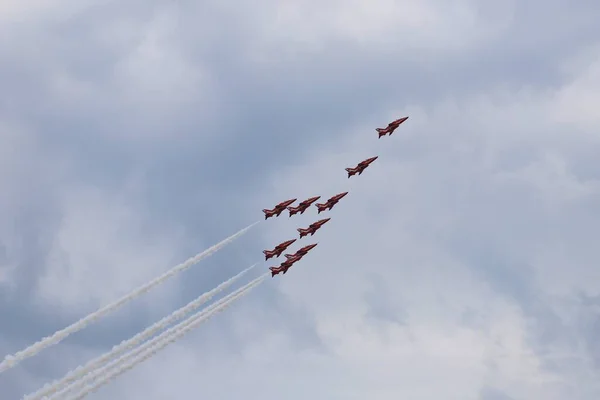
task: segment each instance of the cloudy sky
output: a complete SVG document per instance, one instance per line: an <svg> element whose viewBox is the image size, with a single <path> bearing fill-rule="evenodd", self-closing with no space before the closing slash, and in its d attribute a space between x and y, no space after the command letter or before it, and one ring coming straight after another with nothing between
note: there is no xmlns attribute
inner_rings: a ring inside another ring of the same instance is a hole
<svg viewBox="0 0 600 400"><path fill-rule="evenodd" d="M596 1L433 0L217 1L3 0L0 11L0 354L11 354L65 326L262 217L261 210L282 200L351 191L330 214L333 220L314 236L293 246L315 242L320 245L281 279L270 279L224 313L89 397L95 399L229 399L594 400L600 398L600 203L600 9ZM263 257L261 251L289 238L316 219L315 208L301 216L267 221L214 256L92 326L0 375L2 399L17 399L101 353ZM392 135L378 140L374 128L406 114L411 118ZM347 180L344 168L375 155L381 156L363 175ZM261 262L256 275L274 264Z"/></svg>

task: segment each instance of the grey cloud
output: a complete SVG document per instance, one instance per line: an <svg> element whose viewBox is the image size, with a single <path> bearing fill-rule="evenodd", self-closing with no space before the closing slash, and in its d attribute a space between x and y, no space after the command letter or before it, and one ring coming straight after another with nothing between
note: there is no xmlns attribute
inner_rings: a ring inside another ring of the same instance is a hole
<svg viewBox="0 0 600 400"><path fill-rule="evenodd" d="M386 289L386 286L381 276L374 276L372 279L372 285L370 290L365 294L365 299L369 307L367 311L367 316L373 319L375 324L378 322L400 324L406 324L406 310L400 309L398 307L391 299Z"/></svg>
<svg viewBox="0 0 600 400"><path fill-rule="evenodd" d="M481 391L480 400L514 400L513 398L498 390L491 387L486 387Z"/></svg>
<svg viewBox="0 0 600 400"><path fill-rule="evenodd" d="M408 160L396 161L392 152L380 151L390 158L375 168L353 194L352 203L336 211L336 235L324 233L319 237L328 242L325 258L315 263L329 266L317 272L326 283L316 285L301 271L283 292L316 308L330 309L329 317L334 318L336 308L331 306L332 291L349 302L345 308L336 303L343 313L361 305L355 298L365 286L355 282L338 282L337 276L361 275L362 279L382 272L389 283L387 294L398 291L393 301L403 299L402 288L416 294L420 289L400 285L406 280L413 283L417 275L424 292L457 286L462 287L461 276L448 281L448 286L439 285L440 279L449 279L448 270L430 267L421 272L415 271L427 266L427 252L443 250L466 266L471 274L493 289L493 293L517 304L526 325L525 343L534 351L543 372L562 376L561 390L554 394L571 392L584 399L598 388L590 383L595 372L588 370L577 379L591 354L582 354L577 346L584 333L572 321L557 313L556 306L546 292L554 290L551 276L558 273L567 278L575 287L583 282L579 274L590 275L590 261L596 259L586 237L596 235L589 229L598 222L587 204L597 197L597 192L577 197L576 176L563 177L544 156L555 144L541 142L523 172L534 164L536 173L521 180L501 180L496 164L489 165L479 152L469 153L451 146L451 142L472 143L472 136L460 132L462 123L469 133L468 123L478 126L485 115L473 115L476 111L465 112L465 122L453 123L453 132L418 132L434 138ZM325 168L333 168L339 160L327 162L327 147L312 159L319 165L304 165L288 178L297 183L284 183L283 177L276 178L283 190L297 184L301 190L314 183L322 190L335 179L332 174L324 173L316 183L307 176ZM436 248L416 249L410 246L417 238L434 241ZM383 268L372 267L383 262L382 254L393 259L400 253L404 266L385 263ZM383 176L393 171L399 176L395 185L384 185ZM316 301L303 296L300 287L311 284ZM403 217L394 218L375 212L379 208L393 210ZM469 306L485 310L487 299ZM552 185L560 183L563 192L555 192ZM521 126L514 134L518 135L530 128ZM591 292L598 289L592 281L588 286ZM439 307L450 298L441 297ZM574 293L561 293L568 300ZM409 309L416 310L420 305L416 302ZM359 150L352 149L352 155L358 157ZM536 164L545 166L543 175ZM431 263L445 263L433 257ZM441 126L426 125L433 131ZM448 121L442 112L438 119ZM502 112L508 120L513 114ZM545 173L552 177L548 184ZM276 235L284 231L276 228Z"/></svg>

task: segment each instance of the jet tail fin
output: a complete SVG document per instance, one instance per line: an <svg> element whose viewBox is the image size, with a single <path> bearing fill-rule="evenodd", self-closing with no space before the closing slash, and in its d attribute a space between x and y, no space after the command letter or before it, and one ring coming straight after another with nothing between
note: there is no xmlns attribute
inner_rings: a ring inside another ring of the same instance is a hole
<svg viewBox="0 0 600 400"><path fill-rule="evenodd" d="M281 269L278 267L270 267L269 269L271 272L271 276L273 277L281 272Z"/></svg>
<svg viewBox="0 0 600 400"><path fill-rule="evenodd" d="M272 257L275 254L271 251L267 250L263 250L263 254L265 255L265 261Z"/></svg>
<svg viewBox="0 0 600 400"><path fill-rule="evenodd" d="M304 238L303 237L308 235L308 229L298 228L297 231L299 232L300 236L300 238Z"/></svg>
<svg viewBox="0 0 600 400"><path fill-rule="evenodd" d="M318 210L318 214L323 211L325 211L328 205L327 203L317 203L316 206Z"/></svg>
<svg viewBox="0 0 600 400"><path fill-rule="evenodd" d="M265 220L274 215L274 210L264 209L262 210L265 215Z"/></svg>

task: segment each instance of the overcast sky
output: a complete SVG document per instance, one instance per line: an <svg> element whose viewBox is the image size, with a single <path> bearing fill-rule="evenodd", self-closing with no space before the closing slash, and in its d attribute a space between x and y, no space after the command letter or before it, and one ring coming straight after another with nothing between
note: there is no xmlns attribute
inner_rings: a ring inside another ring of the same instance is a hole
<svg viewBox="0 0 600 400"><path fill-rule="evenodd" d="M328 215L333 219L314 236L295 243L291 250L316 241L320 245L285 275L269 280L231 308L90 397L95 400L144 399L427 400L597 400L600 396L600 96L600 7L597 1L385 0L190 1L124 0L3 0L0 7L0 354L11 354L69 324L264 216L260 210L286 199L350 192ZM305 215L267 220L227 248L106 318L0 375L2 399L15 400L105 351L253 263L261 261L255 277L276 262L263 263L261 251L298 235L296 230L318 219L314 206ZM411 118L391 136L377 140L376 128L407 114ZM380 157L361 175L348 180L344 169L374 155Z"/></svg>

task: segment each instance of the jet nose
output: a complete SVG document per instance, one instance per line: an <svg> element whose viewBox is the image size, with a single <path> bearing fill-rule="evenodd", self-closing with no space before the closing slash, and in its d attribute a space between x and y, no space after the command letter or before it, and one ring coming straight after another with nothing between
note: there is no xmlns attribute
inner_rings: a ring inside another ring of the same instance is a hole
<svg viewBox="0 0 600 400"><path fill-rule="evenodd" d="M346 196L349 192L344 192L343 194L342 192L342 197Z"/></svg>
<svg viewBox="0 0 600 400"><path fill-rule="evenodd" d="M331 218L326 218L325 220L324 218L324 223L325 223L331 220Z"/></svg>
<svg viewBox="0 0 600 400"><path fill-rule="evenodd" d="M410 117L407 116L402 118L401 117L400 123L404 122L405 121Z"/></svg>

